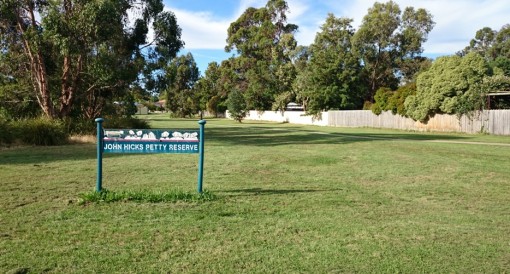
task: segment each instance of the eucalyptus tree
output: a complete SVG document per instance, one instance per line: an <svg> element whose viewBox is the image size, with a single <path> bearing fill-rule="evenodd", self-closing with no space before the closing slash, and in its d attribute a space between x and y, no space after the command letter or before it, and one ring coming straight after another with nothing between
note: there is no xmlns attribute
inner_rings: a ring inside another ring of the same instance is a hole
<svg viewBox="0 0 510 274"><path fill-rule="evenodd" d="M173 13L163 11L163 0L60 0L56 1L42 0L3 0L0 4L0 39L2 47L0 54L7 56L22 56L22 69L29 81L43 113L49 118L61 118L70 116L73 111L82 113L86 116L97 116L101 111L106 99L118 93L126 92L130 84L138 80L140 72L157 69L164 61L172 58L184 44L180 39L181 32ZM148 41L148 32L151 25L154 30L154 41ZM139 14L138 18L131 22L128 14ZM15 78L24 77L17 75L8 75Z"/></svg>
<svg viewBox="0 0 510 274"><path fill-rule="evenodd" d="M222 87L222 71L220 65L216 62L209 63L204 76L200 78L195 86L200 98L199 101L200 110L207 110L211 114L216 116L226 110L225 102L227 98L227 94Z"/></svg>
<svg viewBox="0 0 510 274"><path fill-rule="evenodd" d="M25 75L26 56L19 54L19 51L7 50L9 46L6 41L0 40L0 51L0 118L18 118L34 116L40 114L39 108L37 104L36 99L32 91L32 86L30 82L30 78Z"/></svg>
<svg viewBox="0 0 510 274"><path fill-rule="evenodd" d="M465 55L470 52L474 52L478 53L488 60L493 60L499 57L503 57L510 58L510 24L506 24L498 31L494 30L489 27L485 27L477 31L474 38L470 40L470 44L463 50L457 53L457 54L461 56Z"/></svg>
<svg viewBox="0 0 510 274"><path fill-rule="evenodd" d="M165 69L166 78L169 84L166 93L167 107L176 115L182 117L190 116L197 113L200 108L199 103L200 98L195 86L200 77L200 73L196 63L191 53L187 53L186 55L182 55L173 59L167 66Z"/></svg>
<svg viewBox="0 0 510 274"><path fill-rule="evenodd" d="M360 79L362 68L358 58L352 53L352 38L355 32L351 24L353 19L343 18L336 18L333 14L329 14L325 22L316 36L313 44L307 50L308 60L304 69L299 69L300 73L296 81L295 88L297 95L302 101L308 113L316 114L322 111L333 109L353 109L360 108L363 104L364 91L362 87Z"/></svg>
<svg viewBox="0 0 510 274"><path fill-rule="evenodd" d="M495 42L493 46L493 56L499 56L504 57L508 59L510 59L510 24L506 24L498 31L496 36L495 38Z"/></svg>
<svg viewBox="0 0 510 274"><path fill-rule="evenodd" d="M396 88L402 79L406 82L416 74L421 68L421 62L427 60L420 56L423 51L422 45L427 39L428 34L432 29L434 25L431 14L422 8L416 10L412 7L407 7L403 13L397 3L389 1L385 3L377 2L368 10L368 14L364 16L362 23L354 37L354 48L361 59L364 66L365 81L368 92L364 100L373 102L375 92L381 87Z"/></svg>
<svg viewBox="0 0 510 274"><path fill-rule="evenodd" d="M460 56L464 56L470 52L474 52L479 54L487 60L495 71L495 74L503 74L510 77L510 24L506 24L498 31L492 29L488 27L484 27L476 32L475 37L471 40L469 45L461 51L457 53Z"/></svg>
<svg viewBox="0 0 510 274"><path fill-rule="evenodd" d="M295 75L294 68L291 64L290 54L296 47L294 36L297 26L293 24L288 24L286 14L289 9L287 2L283 0L268 0L266 6L258 9L250 7L234 22L229 26L226 50L228 52L236 50L238 55L233 62L233 68L238 76L239 83L238 87L246 100L247 107L262 110L272 108L275 98L280 94L291 90L292 82Z"/></svg>

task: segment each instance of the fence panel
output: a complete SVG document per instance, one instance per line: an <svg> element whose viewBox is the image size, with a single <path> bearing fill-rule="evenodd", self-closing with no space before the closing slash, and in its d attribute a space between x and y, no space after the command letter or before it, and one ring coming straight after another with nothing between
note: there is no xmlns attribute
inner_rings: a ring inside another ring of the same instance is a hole
<svg viewBox="0 0 510 274"><path fill-rule="evenodd" d="M246 119L251 120L262 120L280 122L286 122L298 124L305 124L325 126L348 127L363 127L382 128L406 130L427 131L452 132L470 133L471 134L483 132L498 135L510 135L510 110L487 110L478 112L460 117L456 115L438 114L433 117L426 123L422 123L399 115L395 115L388 111L375 115L371 110L349 110L347 111L335 111L323 112L320 118L308 116L303 112L297 111L280 112L268 111L263 112L255 111L250 111Z"/></svg>
<svg viewBox="0 0 510 274"><path fill-rule="evenodd" d="M489 132L490 134L501 135L510 135L510 110L490 110L489 113L488 124Z"/></svg>

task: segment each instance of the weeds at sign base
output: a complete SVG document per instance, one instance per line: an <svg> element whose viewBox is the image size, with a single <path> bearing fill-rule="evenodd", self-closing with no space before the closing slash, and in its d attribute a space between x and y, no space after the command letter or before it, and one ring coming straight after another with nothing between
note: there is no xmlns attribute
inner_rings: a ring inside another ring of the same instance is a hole
<svg viewBox="0 0 510 274"><path fill-rule="evenodd" d="M97 203L105 202L107 203L123 201L129 201L150 203L173 202L183 201L184 202L200 202L216 200L216 196L208 191L204 191L203 193L192 193L180 191L162 192L152 192L147 190L137 191L129 191L115 192L104 189L99 192L95 191L84 193L80 195L80 204Z"/></svg>

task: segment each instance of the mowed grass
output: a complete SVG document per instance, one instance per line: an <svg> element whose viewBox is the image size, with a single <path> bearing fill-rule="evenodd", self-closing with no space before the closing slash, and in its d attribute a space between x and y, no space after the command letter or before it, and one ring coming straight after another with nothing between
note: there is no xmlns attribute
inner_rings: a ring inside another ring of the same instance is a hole
<svg viewBox="0 0 510 274"><path fill-rule="evenodd" d="M216 196L213 201L191 202L182 201L157 203L124 201L109 203L79 203L80 194L94 191L96 174L95 144L72 145L55 147L15 147L0 149L0 272L14 271L62 273L77 272L122 273L237 273L242 272L261 273L417 272L498 273L510 271L510 137L498 136L420 133L370 129L329 128L248 121L242 124L220 119L209 119L206 125L204 188ZM122 155L106 154L103 165L104 173L103 186L110 191L195 192L196 188L198 156L169 154ZM196 120L171 120L163 115L147 116L157 128L199 128Z"/></svg>

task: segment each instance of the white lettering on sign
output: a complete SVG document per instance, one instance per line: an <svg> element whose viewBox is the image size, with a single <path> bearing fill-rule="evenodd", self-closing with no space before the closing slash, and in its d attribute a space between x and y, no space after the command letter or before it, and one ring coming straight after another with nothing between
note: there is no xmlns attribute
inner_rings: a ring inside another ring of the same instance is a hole
<svg viewBox="0 0 510 274"><path fill-rule="evenodd" d="M145 150L148 151L157 151L166 150L167 144L145 144Z"/></svg>
<svg viewBox="0 0 510 274"><path fill-rule="evenodd" d="M169 150L178 151L187 151L191 150L194 151L198 150L198 145L196 144L190 145L192 144L171 144L173 145L169 145Z"/></svg>
<svg viewBox="0 0 510 274"><path fill-rule="evenodd" d="M141 144L123 144L123 150L125 151L129 151L138 150L143 151L143 145Z"/></svg>
<svg viewBox="0 0 510 274"><path fill-rule="evenodd" d="M163 142L149 142L137 141L132 143L130 142L123 141L121 142L105 142L103 145L103 151L109 153L199 153L199 142L182 142L184 143L177 142L173 143Z"/></svg>
<svg viewBox="0 0 510 274"><path fill-rule="evenodd" d="M119 144L105 144L104 147L104 149L109 150L122 150L122 146Z"/></svg>

